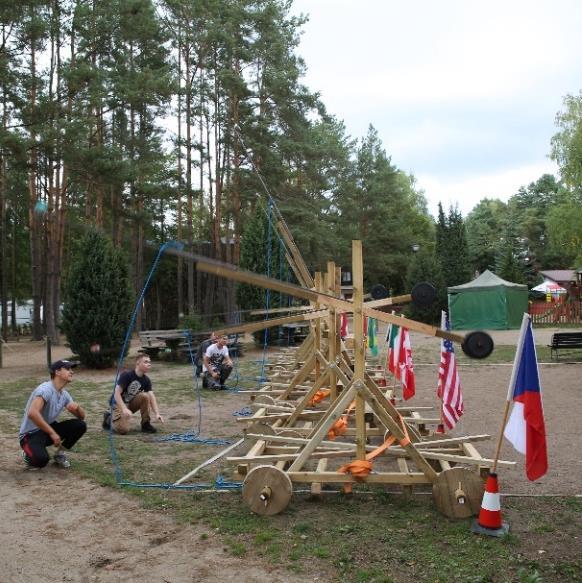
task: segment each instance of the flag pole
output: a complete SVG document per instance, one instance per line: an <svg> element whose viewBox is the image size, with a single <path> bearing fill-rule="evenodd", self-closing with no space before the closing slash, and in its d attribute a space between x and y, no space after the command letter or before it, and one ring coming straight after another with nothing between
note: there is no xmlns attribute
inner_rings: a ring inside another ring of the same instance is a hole
<svg viewBox="0 0 582 583"><path fill-rule="evenodd" d="M527 328L530 320L530 316L528 313L524 313L520 330L520 334L518 339L513 367L510 379L501 428L493 460L493 464L491 469L491 473L496 473L496 469L502 445L504 432L508 417L510 405L513 398L517 373L519 364L523 350L524 341Z"/></svg>

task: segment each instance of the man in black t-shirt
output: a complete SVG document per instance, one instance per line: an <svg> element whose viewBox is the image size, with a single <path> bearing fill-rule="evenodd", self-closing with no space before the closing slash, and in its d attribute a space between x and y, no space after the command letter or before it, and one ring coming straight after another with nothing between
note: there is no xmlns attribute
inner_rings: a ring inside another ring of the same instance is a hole
<svg viewBox="0 0 582 583"><path fill-rule="evenodd" d="M114 407L112 415L113 430L117 433L126 435L129 431L131 415L139 410L141 415L141 431L147 433L157 433L156 429L150 422L152 416L157 420L163 423L163 418L160 413L156 398L152 389L152 382L146 374L151 368L151 361L148 355L142 354L136 358L134 370L124 372L119 376L114 393Z"/></svg>

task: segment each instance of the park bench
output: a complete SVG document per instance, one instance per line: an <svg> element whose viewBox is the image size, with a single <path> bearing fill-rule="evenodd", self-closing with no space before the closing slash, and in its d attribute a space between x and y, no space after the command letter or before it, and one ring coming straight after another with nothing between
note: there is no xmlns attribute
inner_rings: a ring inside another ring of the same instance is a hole
<svg viewBox="0 0 582 583"><path fill-rule="evenodd" d="M547 345L551 348L551 357L553 360L554 352L558 361L559 357L559 350L565 350L582 349L582 332L561 332L552 334L551 344Z"/></svg>

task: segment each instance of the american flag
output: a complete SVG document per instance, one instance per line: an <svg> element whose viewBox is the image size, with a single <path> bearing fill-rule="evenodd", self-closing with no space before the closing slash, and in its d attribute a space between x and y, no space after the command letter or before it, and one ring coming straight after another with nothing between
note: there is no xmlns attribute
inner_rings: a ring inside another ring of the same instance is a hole
<svg viewBox="0 0 582 583"><path fill-rule="evenodd" d="M460 380L458 374L456 359L452 341L444 338L441 344L441 356L438 379L437 396L442 400L442 418L447 427L450 429L454 428L464 410ZM441 327L449 331L450 327L446 313L443 310Z"/></svg>

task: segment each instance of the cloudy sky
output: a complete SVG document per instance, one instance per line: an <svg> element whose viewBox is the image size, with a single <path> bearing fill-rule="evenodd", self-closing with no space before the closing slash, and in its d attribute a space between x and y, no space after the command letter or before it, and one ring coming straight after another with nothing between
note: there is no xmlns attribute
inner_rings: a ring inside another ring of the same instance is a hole
<svg viewBox="0 0 582 583"><path fill-rule="evenodd" d="M557 130L553 122L566 94L577 94L582 88L582 1L574 0L361 0L294 0L293 12L309 15L298 52L304 57L308 70L305 82L312 90L319 91L329 111L345 121L349 135L363 137L370 123L375 126L394 165L417 176L419 186L424 189L432 214L439 200L446 206L457 203L465 216L484 197L507 199L519 189L547 172L557 174L556 165L548 158L551 137Z"/></svg>

